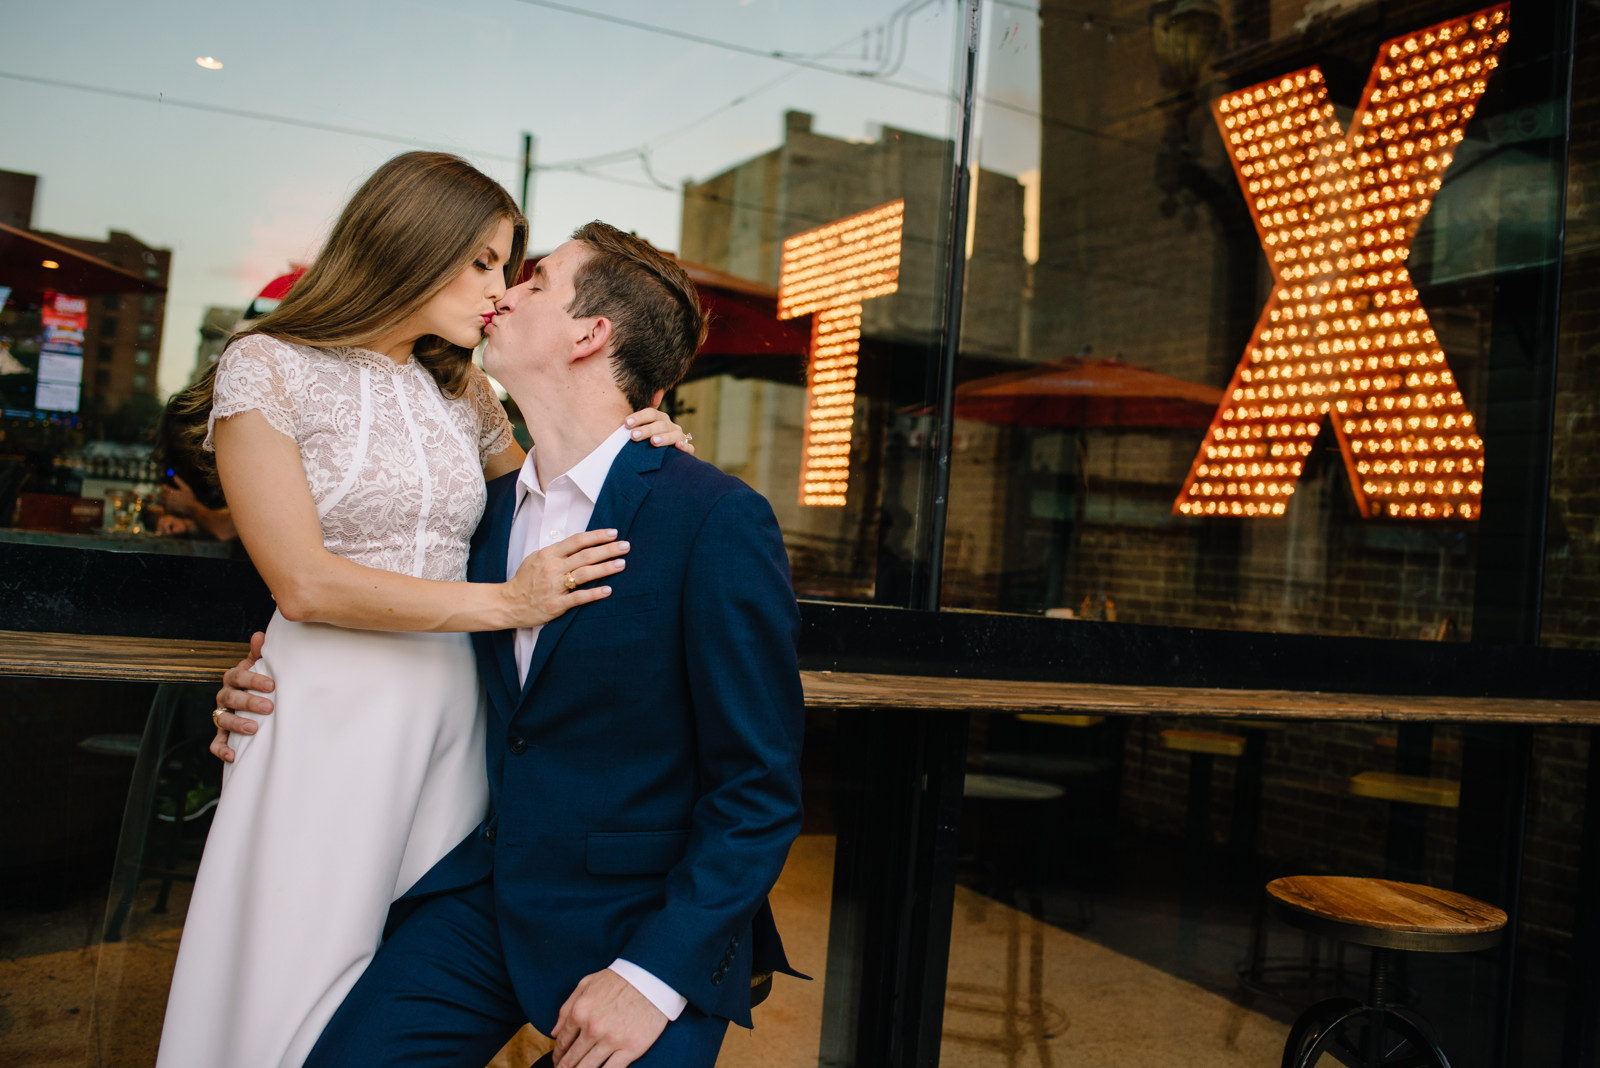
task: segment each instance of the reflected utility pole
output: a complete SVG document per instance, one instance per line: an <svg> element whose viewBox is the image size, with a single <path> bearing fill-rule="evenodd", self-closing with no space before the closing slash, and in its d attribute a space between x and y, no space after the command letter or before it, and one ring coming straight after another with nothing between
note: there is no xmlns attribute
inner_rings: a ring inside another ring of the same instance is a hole
<svg viewBox="0 0 1600 1068"><path fill-rule="evenodd" d="M522 172L520 210L529 221L530 241L531 239L531 219L530 200L533 174L535 166L536 138L530 133L524 131L522 139Z"/></svg>

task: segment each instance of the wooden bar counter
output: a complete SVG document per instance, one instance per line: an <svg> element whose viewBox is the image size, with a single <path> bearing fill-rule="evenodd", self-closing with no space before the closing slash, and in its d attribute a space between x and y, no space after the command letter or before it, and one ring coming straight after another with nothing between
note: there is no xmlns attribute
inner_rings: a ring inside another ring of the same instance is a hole
<svg viewBox="0 0 1600 1068"><path fill-rule="evenodd" d="M1428 696L1399 696L1247 689L1217 689L805 671L801 673L808 707L844 710L906 709L1017 713L1091 713L1100 715L1330 720L1455 722L1600 726L1600 701ZM248 646L238 643L0 631L0 674L67 678L219 683L222 672L243 657Z"/></svg>

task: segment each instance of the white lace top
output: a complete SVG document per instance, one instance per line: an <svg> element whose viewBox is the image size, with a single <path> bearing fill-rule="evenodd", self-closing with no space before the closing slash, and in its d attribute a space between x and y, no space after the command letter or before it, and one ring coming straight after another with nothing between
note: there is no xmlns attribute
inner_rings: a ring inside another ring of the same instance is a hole
<svg viewBox="0 0 1600 1068"><path fill-rule="evenodd" d="M465 579L469 542L485 504L484 459L514 443L509 422L484 373L475 367L466 392L459 398L445 397L428 371L414 360L402 366L378 353L352 348L322 349L296 345L261 335L250 335L231 344L219 360L205 448L211 449L215 420L258 410L275 429L297 442L328 551L364 565L428 579L460 581Z"/></svg>

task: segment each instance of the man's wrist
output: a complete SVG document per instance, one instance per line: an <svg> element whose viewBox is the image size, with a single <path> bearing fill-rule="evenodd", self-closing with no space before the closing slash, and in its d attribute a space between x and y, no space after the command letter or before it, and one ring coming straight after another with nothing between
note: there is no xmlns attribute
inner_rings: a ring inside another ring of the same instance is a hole
<svg viewBox="0 0 1600 1068"><path fill-rule="evenodd" d="M608 968L619 975L659 1010L669 1022L677 1019L687 1004L687 1000L673 988L645 969L619 957Z"/></svg>

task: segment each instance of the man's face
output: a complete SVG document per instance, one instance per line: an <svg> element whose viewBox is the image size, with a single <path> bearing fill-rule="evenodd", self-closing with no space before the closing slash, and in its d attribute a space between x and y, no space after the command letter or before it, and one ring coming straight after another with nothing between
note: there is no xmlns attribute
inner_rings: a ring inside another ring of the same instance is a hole
<svg viewBox="0 0 1600 1068"><path fill-rule="evenodd" d="M501 381L515 380L528 372L563 360L587 333L593 320L575 320L567 311L575 296L573 281L577 270L591 253L581 242L567 241L537 264L530 280L508 289L498 304L498 315L484 330L488 341L483 358L486 371Z"/></svg>

